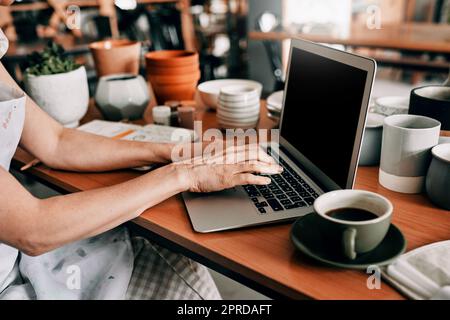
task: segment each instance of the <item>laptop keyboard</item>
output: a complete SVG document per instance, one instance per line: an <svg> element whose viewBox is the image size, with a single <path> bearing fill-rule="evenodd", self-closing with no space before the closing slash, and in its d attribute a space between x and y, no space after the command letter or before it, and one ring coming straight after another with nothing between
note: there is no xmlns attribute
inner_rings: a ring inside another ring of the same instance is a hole
<svg viewBox="0 0 450 320"><path fill-rule="evenodd" d="M289 166L284 160L280 158L280 164L284 170L281 174L275 175L271 175L272 183L264 186L254 185L247 185L243 187L260 214L267 214L273 212L277 212L296 208L300 208L312 206L315 200L319 195L316 191Z"/></svg>

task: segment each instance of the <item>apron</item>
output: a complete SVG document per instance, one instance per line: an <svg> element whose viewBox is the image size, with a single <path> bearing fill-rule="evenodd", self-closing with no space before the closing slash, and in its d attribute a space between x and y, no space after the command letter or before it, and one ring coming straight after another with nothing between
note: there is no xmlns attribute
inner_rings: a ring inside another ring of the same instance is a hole
<svg viewBox="0 0 450 320"><path fill-rule="evenodd" d="M72 243L37 257L28 256L9 246L0 243L0 299L125 299L133 269L134 255L128 230L122 226L97 236ZM5 170L9 170L10 163L19 143L25 118L25 95L20 91L0 83L0 165ZM0 59L8 49L8 42L0 28Z"/></svg>
<svg viewBox="0 0 450 320"><path fill-rule="evenodd" d="M126 227L119 227L97 236L72 243L37 257L28 256L9 246L0 243L0 299L207 299L220 299L220 295L211 276L205 267L181 255L158 246L143 238L135 236L131 237ZM9 171L10 162L19 143L25 116L25 94L0 83L0 166ZM8 43L0 28L0 59L8 47Z"/></svg>
<svg viewBox="0 0 450 320"><path fill-rule="evenodd" d="M0 299L125 299L133 268L134 254L127 228L120 227L97 236L72 243L37 257L31 257L19 252L14 248L0 243ZM25 95L16 89L8 87L0 83L0 165L5 170L9 170L10 163L20 140L25 116Z"/></svg>

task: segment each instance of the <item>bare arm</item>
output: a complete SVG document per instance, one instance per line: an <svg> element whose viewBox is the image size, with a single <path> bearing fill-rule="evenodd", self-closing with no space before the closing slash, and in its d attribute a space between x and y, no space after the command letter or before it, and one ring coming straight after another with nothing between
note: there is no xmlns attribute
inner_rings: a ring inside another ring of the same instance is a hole
<svg viewBox="0 0 450 320"><path fill-rule="evenodd" d="M72 129L67 129L63 127L38 107L31 98L27 98L25 123L21 139L21 146L52 168L77 171L104 171L144 165L152 163L169 163L172 145L164 144L128 141L116 140L102 137ZM0 81L20 89L1 64L0 66Z"/></svg>
<svg viewBox="0 0 450 320"><path fill-rule="evenodd" d="M0 182L2 186L0 193L0 241L15 247L30 255L38 255L70 242L96 235L111 229L127 221L136 217L146 209L170 197L186 188L181 176L174 166L167 166L135 179L114 186L41 200L34 197L25 190L10 174L0 167Z"/></svg>
<svg viewBox="0 0 450 320"><path fill-rule="evenodd" d="M239 156L232 158L252 160L233 164L218 164L217 160L210 163L199 161L169 165L126 182L109 187L41 200L34 197L25 190L10 174L0 167L0 243L6 243L30 255L38 255L68 243L102 233L138 216L146 209L182 191L189 190L196 192L216 191L244 184L268 184L271 180L251 173L274 174L281 170L268 156L259 153L251 159ZM25 125L22 141L24 147L52 167L76 170L106 170L155 162L168 161L166 146L134 142L119 142L65 129L44 113L29 99L27 105ZM0 81L16 86L0 64Z"/></svg>

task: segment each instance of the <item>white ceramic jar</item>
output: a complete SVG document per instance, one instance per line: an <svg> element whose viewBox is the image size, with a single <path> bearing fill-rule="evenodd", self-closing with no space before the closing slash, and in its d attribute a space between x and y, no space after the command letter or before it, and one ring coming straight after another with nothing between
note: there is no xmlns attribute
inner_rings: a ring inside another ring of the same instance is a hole
<svg viewBox="0 0 450 320"><path fill-rule="evenodd" d="M98 84L95 96L96 104L104 116L107 120L118 121L123 119L134 120L142 118L144 112L147 107L149 100L149 92L147 84L142 76L130 74L117 74L101 77Z"/></svg>

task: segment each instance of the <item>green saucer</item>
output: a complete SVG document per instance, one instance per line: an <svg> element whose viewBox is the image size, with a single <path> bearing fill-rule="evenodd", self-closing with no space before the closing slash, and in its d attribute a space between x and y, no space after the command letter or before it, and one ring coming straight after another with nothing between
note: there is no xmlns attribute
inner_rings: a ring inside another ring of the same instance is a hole
<svg viewBox="0 0 450 320"><path fill-rule="evenodd" d="M359 255L355 260L351 260L342 255L342 250L340 244L332 243L325 243L323 238L317 228L317 222L314 220L319 218L316 213L312 213L297 220L294 224L291 230L291 239L296 247L303 253L310 257L323 263L337 267L351 269L366 269L372 265L381 266L386 265L392 262L406 250L406 240L400 230L392 223L386 236L380 245L370 252Z"/></svg>

